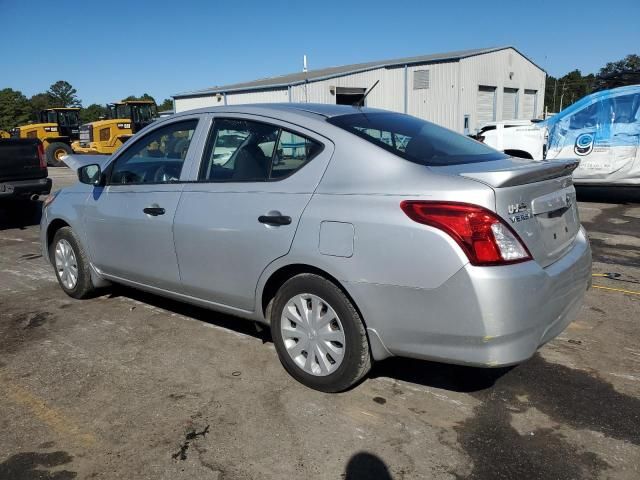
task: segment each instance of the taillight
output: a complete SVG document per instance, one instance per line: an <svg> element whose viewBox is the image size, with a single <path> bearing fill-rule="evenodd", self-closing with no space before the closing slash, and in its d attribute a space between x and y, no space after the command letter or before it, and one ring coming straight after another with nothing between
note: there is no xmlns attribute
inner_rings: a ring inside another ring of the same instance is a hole
<svg viewBox="0 0 640 480"><path fill-rule="evenodd" d="M45 155L44 148L42 143L38 143L37 149L38 153L39 161L39 165L41 169L46 169L47 165Z"/></svg>
<svg viewBox="0 0 640 480"><path fill-rule="evenodd" d="M477 205L454 202L416 201L409 200L401 202L401 207L407 216L416 222L437 228L445 232L453 238L463 250L469 259L471 264L479 266L512 264L530 260L531 255L516 233L493 212Z"/></svg>

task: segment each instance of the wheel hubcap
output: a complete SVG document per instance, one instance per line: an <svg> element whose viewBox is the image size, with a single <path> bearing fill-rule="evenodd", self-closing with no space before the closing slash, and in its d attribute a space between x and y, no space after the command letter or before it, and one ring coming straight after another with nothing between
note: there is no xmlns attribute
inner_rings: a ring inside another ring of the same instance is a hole
<svg viewBox="0 0 640 480"><path fill-rule="evenodd" d="M78 278L78 269L76 257L73 248L67 240L62 239L56 244L55 253L55 262L57 275L64 287L71 290L76 286Z"/></svg>
<svg viewBox="0 0 640 480"><path fill-rule="evenodd" d="M60 160L65 154L66 156L66 151L63 149L57 149L54 153L54 157L56 160Z"/></svg>
<svg viewBox="0 0 640 480"><path fill-rule="evenodd" d="M304 371L315 376L325 376L334 372L341 364L344 358L345 350L345 339L344 330L340 320L331 306L325 301L319 297L311 294L300 294L289 300L284 308L281 319L281 334L287 352L293 361Z"/></svg>

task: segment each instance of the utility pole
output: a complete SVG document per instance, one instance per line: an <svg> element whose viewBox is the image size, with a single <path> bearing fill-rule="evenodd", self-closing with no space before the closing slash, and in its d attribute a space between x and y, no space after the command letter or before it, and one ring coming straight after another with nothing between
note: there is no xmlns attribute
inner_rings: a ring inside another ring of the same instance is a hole
<svg viewBox="0 0 640 480"><path fill-rule="evenodd" d="M563 103L563 99L565 91L565 82L563 82L561 94L560 101L559 111L562 111Z"/></svg>
<svg viewBox="0 0 640 480"><path fill-rule="evenodd" d="M555 114L556 110L556 108L555 110L556 104L556 95L557 83L558 79L556 78L555 80L553 98L553 110Z"/></svg>

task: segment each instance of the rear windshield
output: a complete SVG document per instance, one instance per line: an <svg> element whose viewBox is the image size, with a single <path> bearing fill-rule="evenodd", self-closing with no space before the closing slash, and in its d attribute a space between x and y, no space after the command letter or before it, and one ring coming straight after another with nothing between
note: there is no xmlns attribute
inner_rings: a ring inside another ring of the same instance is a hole
<svg viewBox="0 0 640 480"><path fill-rule="evenodd" d="M470 138L434 124L411 116L397 113L370 113L363 112L329 118L329 122L407 160L427 166L439 166L481 162L508 158L506 155Z"/></svg>

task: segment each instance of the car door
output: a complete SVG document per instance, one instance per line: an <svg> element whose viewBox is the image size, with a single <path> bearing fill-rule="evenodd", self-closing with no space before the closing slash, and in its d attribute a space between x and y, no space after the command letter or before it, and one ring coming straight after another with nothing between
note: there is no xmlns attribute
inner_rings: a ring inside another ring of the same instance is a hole
<svg viewBox="0 0 640 480"><path fill-rule="evenodd" d="M174 236L184 293L212 302L248 311L253 311L258 278L269 263L286 254L290 249L301 214L308 203L332 155L333 145L330 141L302 128L274 120L265 121L264 117L227 115L214 118L198 174L198 182L185 185L174 223Z"/></svg>
<svg viewBox="0 0 640 480"><path fill-rule="evenodd" d="M144 134L114 159L105 170L106 186L96 187L86 206L85 224L91 256L96 267L106 274L131 281L164 289L176 289L180 287L179 271L173 241L172 223L183 186L182 180L190 170L189 163L193 161L198 135L199 116L193 116L163 123Z"/></svg>
<svg viewBox="0 0 640 480"><path fill-rule="evenodd" d="M629 95L623 95L612 98L611 150L614 161L614 171L624 171L630 178L634 176L640 166L638 164L640 141L640 93L634 93Z"/></svg>

